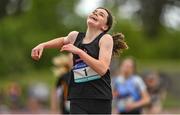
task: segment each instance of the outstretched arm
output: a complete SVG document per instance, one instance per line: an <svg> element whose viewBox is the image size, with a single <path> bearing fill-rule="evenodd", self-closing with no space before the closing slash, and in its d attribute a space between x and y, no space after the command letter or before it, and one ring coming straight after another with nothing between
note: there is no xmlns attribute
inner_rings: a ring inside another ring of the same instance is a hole
<svg viewBox="0 0 180 115"><path fill-rule="evenodd" d="M107 34L102 37L99 43L100 50L99 53L99 59L96 59L92 57L82 50L76 47L72 44L70 44L63 46L61 50L64 51L62 50L68 51L75 54L79 55L80 58L95 71L100 75L103 76L109 68L110 63L112 54L113 45L113 41L111 36Z"/></svg>
<svg viewBox="0 0 180 115"><path fill-rule="evenodd" d="M34 48L32 49L31 56L34 60L39 60L41 57L44 49L47 48L55 48L59 49L64 45L69 43L73 43L75 40L78 33L79 32L73 31L69 33L68 36L64 37L60 37L46 42L41 43Z"/></svg>

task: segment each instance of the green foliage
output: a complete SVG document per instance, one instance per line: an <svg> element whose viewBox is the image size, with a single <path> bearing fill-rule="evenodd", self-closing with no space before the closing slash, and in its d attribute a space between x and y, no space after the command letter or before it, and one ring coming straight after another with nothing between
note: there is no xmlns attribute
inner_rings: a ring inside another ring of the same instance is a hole
<svg viewBox="0 0 180 115"><path fill-rule="evenodd" d="M178 44L180 41L180 39L177 37L180 35L180 31L176 31L166 28L161 28L160 33L156 38L149 38L144 34L142 29L141 27L136 25L133 23L126 20L117 19L119 20L118 22L120 23L117 23L113 30L115 32L122 32L125 36L126 41L129 46L129 49L125 51L124 52L123 56L130 55L131 55L140 59L179 59L180 55L180 48Z"/></svg>
<svg viewBox="0 0 180 115"><path fill-rule="evenodd" d="M30 56L31 50L34 46L41 42L43 42L51 39L56 37L63 36L67 35L69 31L74 30L71 28L66 27L63 22L65 16L73 12L74 7L72 6L76 4L73 2L67 2L64 0L48 0L45 2L42 0L33 0L32 3L32 8L28 11L17 16L13 16L11 15L6 17L1 20L0 21L0 57L1 61L0 72L2 74L21 72L25 71L32 67L45 67L51 64L51 58L58 53L59 53L57 50L53 51L53 50L46 52L45 50L45 54L42 59L38 63L33 61L32 60ZM70 21L72 22L73 17ZM67 11L66 14L65 13L64 15L65 11Z"/></svg>

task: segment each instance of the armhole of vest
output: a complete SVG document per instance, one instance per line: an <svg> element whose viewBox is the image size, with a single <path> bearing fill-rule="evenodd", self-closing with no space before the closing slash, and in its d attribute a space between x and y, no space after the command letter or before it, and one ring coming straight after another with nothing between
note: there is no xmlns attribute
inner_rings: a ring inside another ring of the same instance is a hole
<svg viewBox="0 0 180 115"><path fill-rule="evenodd" d="M75 44L81 40L83 35L83 32L79 32L74 43Z"/></svg>
<svg viewBox="0 0 180 115"><path fill-rule="evenodd" d="M99 49L100 48L100 44L99 46L101 38L107 33L103 33L97 40Z"/></svg>
<svg viewBox="0 0 180 115"><path fill-rule="evenodd" d="M104 37L103 36L107 33L101 33L103 34L98 37L98 41L102 40L100 39Z"/></svg>

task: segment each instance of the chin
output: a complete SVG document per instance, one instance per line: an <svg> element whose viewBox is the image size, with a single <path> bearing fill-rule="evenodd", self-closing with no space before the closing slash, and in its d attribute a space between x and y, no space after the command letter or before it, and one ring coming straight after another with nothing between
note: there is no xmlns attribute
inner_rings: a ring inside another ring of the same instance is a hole
<svg viewBox="0 0 180 115"><path fill-rule="evenodd" d="M87 21L87 25L89 26L93 26L93 27L97 25L95 23L91 21Z"/></svg>
<svg viewBox="0 0 180 115"><path fill-rule="evenodd" d="M98 26L97 22L94 21L90 19L87 20L87 25L93 27L97 27Z"/></svg>

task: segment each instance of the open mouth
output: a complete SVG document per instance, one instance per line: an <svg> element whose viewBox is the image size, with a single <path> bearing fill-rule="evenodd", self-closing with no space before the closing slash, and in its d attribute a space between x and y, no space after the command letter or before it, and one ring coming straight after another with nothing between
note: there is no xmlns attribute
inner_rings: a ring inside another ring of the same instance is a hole
<svg viewBox="0 0 180 115"><path fill-rule="evenodd" d="M97 18L96 18L92 16L90 18L94 20L94 21L98 21Z"/></svg>

